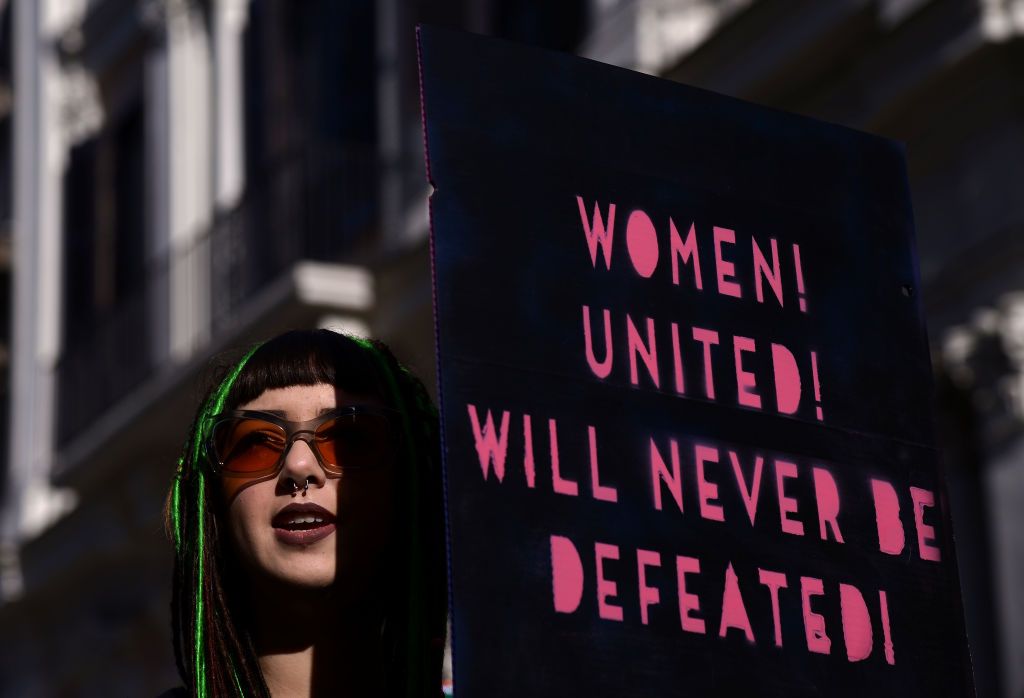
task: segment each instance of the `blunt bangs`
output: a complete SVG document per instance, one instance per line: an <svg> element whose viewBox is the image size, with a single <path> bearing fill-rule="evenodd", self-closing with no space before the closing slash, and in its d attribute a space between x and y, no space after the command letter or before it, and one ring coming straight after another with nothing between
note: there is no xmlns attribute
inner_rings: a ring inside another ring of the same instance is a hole
<svg viewBox="0 0 1024 698"><path fill-rule="evenodd" d="M351 338L330 330L291 330L261 345L247 362L228 394L224 408L228 410L255 399L266 390L302 385L328 384L347 392L358 395L380 397L390 404L389 393L370 353Z"/></svg>

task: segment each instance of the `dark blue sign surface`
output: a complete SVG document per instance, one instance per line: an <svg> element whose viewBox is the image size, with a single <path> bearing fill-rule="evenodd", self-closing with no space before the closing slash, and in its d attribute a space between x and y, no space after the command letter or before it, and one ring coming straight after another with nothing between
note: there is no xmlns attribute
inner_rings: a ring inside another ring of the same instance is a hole
<svg viewBox="0 0 1024 698"><path fill-rule="evenodd" d="M463 698L514 696L963 696L973 694L949 517L931 435L931 376L913 246L913 222L901 148L883 139L577 58L432 28L420 30L422 90L430 181L435 297L450 550L455 692Z"/></svg>

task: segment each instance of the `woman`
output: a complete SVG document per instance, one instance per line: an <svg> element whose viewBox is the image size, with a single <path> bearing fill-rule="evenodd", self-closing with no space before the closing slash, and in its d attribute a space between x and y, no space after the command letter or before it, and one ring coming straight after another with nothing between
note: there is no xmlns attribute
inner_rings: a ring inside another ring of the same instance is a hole
<svg viewBox="0 0 1024 698"><path fill-rule="evenodd" d="M166 523L175 545L172 616L177 666L191 696L439 696L446 613L446 599L441 482L437 414L421 382L404 369L382 343L352 338L326 330L288 332L249 350L208 393L197 414L167 502Z"/></svg>

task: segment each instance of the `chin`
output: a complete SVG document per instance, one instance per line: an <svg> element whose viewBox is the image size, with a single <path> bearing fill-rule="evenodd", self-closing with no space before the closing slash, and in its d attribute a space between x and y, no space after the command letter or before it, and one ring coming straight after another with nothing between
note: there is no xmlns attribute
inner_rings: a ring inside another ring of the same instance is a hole
<svg viewBox="0 0 1024 698"><path fill-rule="evenodd" d="M292 587L311 590L320 589L325 589L333 586L335 581L333 573L332 575L320 574L298 575L291 571L286 575L279 577L280 581Z"/></svg>
<svg viewBox="0 0 1024 698"><path fill-rule="evenodd" d="M279 583L291 587L305 589L322 589L332 586L336 580L334 564L307 564L284 562L283 564L275 565L267 571L269 576Z"/></svg>
<svg viewBox="0 0 1024 698"><path fill-rule="evenodd" d="M267 571L278 580L293 586L315 588L330 586L336 580L336 556L332 544L328 550L315 550L324 546L314 545L307 548L287 549L274 551L266 566Z"/></svg>

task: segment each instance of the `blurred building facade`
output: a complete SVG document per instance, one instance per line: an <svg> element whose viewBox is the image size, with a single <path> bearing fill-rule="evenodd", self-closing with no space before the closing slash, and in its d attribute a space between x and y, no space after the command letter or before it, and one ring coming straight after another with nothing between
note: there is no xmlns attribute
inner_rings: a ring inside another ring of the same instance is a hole
<svg viewBox="0 0 1024 698"><path fill-rule="evenodd" d="M5 451L0 476L0 696L153 694L176 683L169 628L170 549L161 531L161 505L212 355L292 327L320 325L380 336L430 384L434 375L427 216L413 26L427 20L579 54L903 140L907 144L944 445L979 696L1024 696L1024 212L1017 164L1024 161L1024 2L1017 0L582 0L572 2L444 0L10 0L0 3L0 430Z"/></svg>

